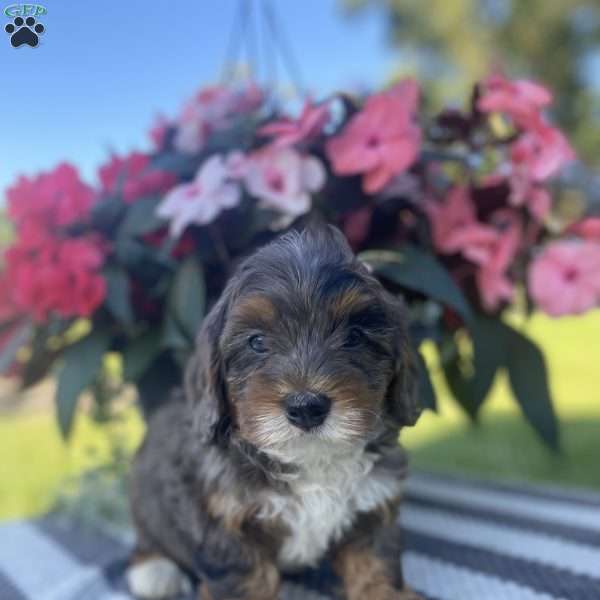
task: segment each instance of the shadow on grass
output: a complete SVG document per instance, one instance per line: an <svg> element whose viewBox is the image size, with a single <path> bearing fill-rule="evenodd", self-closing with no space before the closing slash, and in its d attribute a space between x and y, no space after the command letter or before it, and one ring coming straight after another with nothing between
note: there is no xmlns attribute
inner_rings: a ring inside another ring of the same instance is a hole
<svg viewBox="0 0 600 600"><path fill-rule="evenodd" d="M600 418L563 420L561 427L562 453L556 454L547 449L520 417L495 416L482 424L474 427L465 426L435 440L412 447L411 454L413 467L435 471L462 472L481 477L516 481L541 482L564 486L575 486L600 489Z"/></svg>

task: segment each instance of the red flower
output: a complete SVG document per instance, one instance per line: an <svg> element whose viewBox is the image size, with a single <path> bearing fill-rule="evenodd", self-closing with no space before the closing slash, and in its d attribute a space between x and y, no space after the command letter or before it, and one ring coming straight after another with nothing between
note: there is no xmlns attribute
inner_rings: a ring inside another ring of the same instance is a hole
<svg viewBox="0 0 600 600"><path fill-rule="evenodd" d="M26 317L16 306L13 298L14 290L7 279L5 274L0 274L0 324L2 327L0 330L0 354L10 344L14 337L26 323ZM20 363L16 360L3 371L3 375L10 376L17 376L19 372Z"/></svg>
<svg viewBox="0 0 600 600"><path fill-rule="evenodd" d="M338 175L348 175L364 173L363 190L369 194L377 193L395 176L408 169L417 158L421 142L421 133L419 127L413 122L417 108L419 92L417 83L410 79L402 82L387 92L375 95L368 99L362 111L353 116L343 131L327 143L326 150L334 172Z"/></svg>
<svg viewBox="0 0 600 600"><path fill-rule="evenodd" d="M106 282L99 272L104 259L104 252L97 240L80 238L63 240L48 236L36 246L26 239L19 239L6 253L6 280L13 292L13 301L18 310L32 314L33 318L40 322L46 321L52 312L62 317L90 316L102 302L106 293Z"/></svg>
<svg viewBox="0 0 600 600"><path fill-rule="evenodd" d="M80 180L77 170L69 164L62 163L52 171L44 173L32 178L23 176L11 187L6 192L8 203L8 213L18 229L24 226L34 224L44 229L50 230L54 228L66 226L78 221L85 221L88 217L95 200L93 190Z"/></svg>
<svg viewBox="0 0 600 600"><path fill-rule="evenodd" d="M519 80L511 81L498 73L487 78L483 84L483 94L478 103L478 108L483 112L502 112L508 114L518 126L526 128L536 124L540 117L540 112L552 102L552 95L547 89L537 83L526 80Z"/></svg>
<svg viewBox="0 0 600 600"><path fill-rule="evenodd" d="M314 105L307 100L304 106L301 114L297 120L289 119L284 119L267 124L258 130L258 134L275 138L271 145L281 148L293 145L310 140L320 134L329 117L329 108L326 104Z"/></svg>
<svg viewBox="0 0 600 600"><path fill-rule="evenodd" d="M112 156L110 162L100 167L98 172L104 194L111 194L122 193L123 199L126 203L131 203L142 197L155 194L163 194L177 183L177 177L172 173L154 169L150 165L150 156L139 152L132 152L128 156L120 157L116 155Z"/></svg>
<svg viewBox="0 0 600 600"><path fill-rule="evenodd" d="M176 259L182 259L195 251L196 247L196 243L193 237L189 232L185 232L177 242L171 251L171 256ZM155 248L159 248L164 244L168 237L168 227L164 227L143 236L143 240L149 245Z"/></svg>

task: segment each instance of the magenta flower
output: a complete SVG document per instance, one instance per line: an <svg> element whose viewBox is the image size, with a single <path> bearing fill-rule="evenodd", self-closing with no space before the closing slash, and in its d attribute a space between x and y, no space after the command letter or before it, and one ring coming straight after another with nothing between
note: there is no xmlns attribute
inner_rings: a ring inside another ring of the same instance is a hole
<svg viewBox="0 0 600 600"><path fill-rule="evenodd" d="M421 130L415 123L419 92L418 83L408 78L387 92L371 96L361 111L352 117L342 132L327 142L326 151L335 174L340 175L364 174L363 181L363 191L368 194L374 194L380 191L397 175L407 170L417 158L421 144Z"/></svg>
<svg viewBox="0 0 600 600"><path fill-rule="evenodd" d="M545 249L531 264L528 276L529 291L535 303L545 312L551 316L556 317L583 313L597 306L600 302L600 244L568 240L551 243Z"/></svg>
<svg viewBox="0 0 600 600"><path fill-rule="evenodd" d="M511 81L498 73L487 78L483 84L483 94L477 105L482 112L502 112L510 116L515 123L521 127L528 128L536 124L540 117L540 112L552 102L552 95L547 89L537 83L526 80L519 80Z"/></svg>
<svg viewBox="0 0 600 600"><path fill-rule="evenodd" d="M272 143L273 147L283 148L311 140L320 134L329 117L329 108L326 104L314 105L308 100L307 100L298 119L284 119L267 124L258 130L258 134L261 135L275 138Z"/></svg>
<svg viewBox="0 0 600 600"><path fill-rule="evenodd" d="M203 163L192 182L180 185L172 189L157 208L157 215L170 221L170 233L172 237L178 238L189 224L205 225L213 221L222 210L234 207L240 202L240 189L238 184L231 181L231 176L221 155L214 155Z"/></svg>
<svg viewBox="0 0 600 600"><path fill-rule="evenodd" d="M311 194L320 190L325 182L326 174L322 163L315 157L303 155L291 148L279 149L267 148L248 156L248 171L245 179L248 191L254 196L262 201L263 205L277 210L291 216L297 216L308 211L311 205Z"/></svg>

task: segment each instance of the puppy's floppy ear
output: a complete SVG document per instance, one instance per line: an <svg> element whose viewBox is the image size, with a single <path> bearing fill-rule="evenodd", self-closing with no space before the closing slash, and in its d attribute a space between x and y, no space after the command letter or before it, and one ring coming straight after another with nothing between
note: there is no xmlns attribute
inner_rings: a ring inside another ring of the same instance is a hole
<svg viewBox="0 0 600 600"><path fill-rule="evenodd" d="M196 350L189 360L185 370L184 385L186 399L194 406L194 429L204 443L224 443L228 439L230 424L230 416L224 372L224 366L219 344L226 317L227 305L226 299L222 297L205 318L196 339Z"/></svg>
<svg viewBox="0 0 600 600"><path fill-rule="evenodd" d="M411 426L416 423L422 411L419 401L419 382L417 357L406 332L406 318L404 308L399 301L395 301L394 309L397 321L397 336L396 340L394 372L392 379L388 387L386 400L388 413L393 421L399 426Z"/></svg>

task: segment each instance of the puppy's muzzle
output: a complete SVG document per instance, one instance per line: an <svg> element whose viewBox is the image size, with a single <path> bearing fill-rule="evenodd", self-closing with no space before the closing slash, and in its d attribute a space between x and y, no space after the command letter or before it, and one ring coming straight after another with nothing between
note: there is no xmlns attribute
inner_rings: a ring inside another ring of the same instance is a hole
<svg viewBox="0 0 600 600"><path fill-rule="evenodd" d="M292 393L286 397L284 401L286 416L289 422L302 430L307 431L320 425L324 422L330 412L331 404L331 400L327 395L310 392Z"/></svg>

